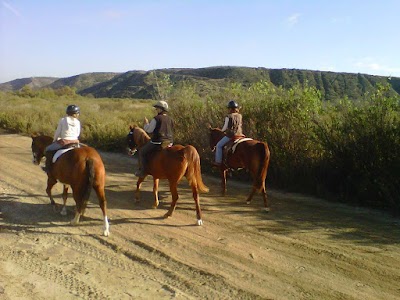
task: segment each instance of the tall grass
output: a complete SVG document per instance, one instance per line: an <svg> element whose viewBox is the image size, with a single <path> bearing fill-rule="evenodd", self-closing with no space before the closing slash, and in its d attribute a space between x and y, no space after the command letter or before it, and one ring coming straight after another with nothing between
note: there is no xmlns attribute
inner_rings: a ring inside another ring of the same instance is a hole
<svg viewBox="0 0 400 300"><path fill-rule="evenodd" d="M173 88L167 83L168 90L156 92L169 102L171 108L170 113L175 122L175 143L195 145L202 158L202 164L206 165L214 157L209 148L208 123L215 127L221 127L226 113L226 103L231 99L238 101L242 108L245 135L268 142L271 152L271 162L266 183L286 190L305 192L343 202L389 210L395 214L400 212L400 99L391 93L388 86L378 86L376 93L366 95L358 101L350 101L346 98L331 102L323 101L319 91L314 88L296 86L290 89L277 88L269 83L262 81L247 87L237 84L203 93L201 87L188 83L181 83ZM81 107L82 141L101 149L119 152L126 147L125 138L131 124L142 125L143 117L151 118L154 114L151 100L120 99L97 99L81 97L69 89L58 91L47 90L35 91L25 89L17 93L0 93L0 127L26 134L37 132L53 135L57 122L65 113L66 105L73 103Z"/></svg>

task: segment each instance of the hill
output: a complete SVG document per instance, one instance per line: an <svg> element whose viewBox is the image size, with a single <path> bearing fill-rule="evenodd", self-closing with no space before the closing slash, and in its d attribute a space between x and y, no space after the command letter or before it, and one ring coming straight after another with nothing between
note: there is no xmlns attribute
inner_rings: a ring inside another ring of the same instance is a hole
<svg viewBox="0 0 400 300"><path fill-rule="evenodd" d="M8 82L1 84L0 85L0 90L5 91L15 91L19 90L26 85L33 89L37 89L45 87L51 84L55 81L59 79L58 78L50 77L30 77L32 78L28 78L18 79Z"/></svg>
<svg viewBox="0 0 400 300"><path fill-rule="evenodd" d="M374 92L378 84L390 84L393 94L400 94L400 78L379 76L356 73L344 73L294 69L276 69L221 66L217 67L179 69L181 68L160 69L148 71L130 71L123 73L88 73L66 78L47 78L41 77L15 80L7 83L0 84L0 90L18 90L27 84L34 88L40 88L44 87L57 88L68 86L76 89L77 93L83 95L91 95L97 98L101 97L118 98L137 98L146 99L151 98L154 90L154 80L152 76L154 72L158 75L168 75L173 83L185 81L196 83L200 88L200 93L236 82L244 85L248 85L262 80L287 89L299 84L315 87L320 90L324 99L329 100L346 97L353 99L359 99L366 93Z"/></svg>

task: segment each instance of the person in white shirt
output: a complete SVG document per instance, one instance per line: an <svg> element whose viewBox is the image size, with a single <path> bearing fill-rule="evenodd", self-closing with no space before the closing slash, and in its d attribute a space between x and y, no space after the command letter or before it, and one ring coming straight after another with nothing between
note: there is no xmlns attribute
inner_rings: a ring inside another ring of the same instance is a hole
<svg viewBox="0 0 400 300"><path fill-rule="evenodd" d="M46 159L46 164L45 171L47 172L50 170L52 157L57 150L68 144L75 143L79 143L79 138L81 130L81 126L80 122L78 118L80 114L80 108L75 105L69 105L66 110L66 116L59 121L55 134L54 133L53 143L48 146L45 153Z"/></svg>

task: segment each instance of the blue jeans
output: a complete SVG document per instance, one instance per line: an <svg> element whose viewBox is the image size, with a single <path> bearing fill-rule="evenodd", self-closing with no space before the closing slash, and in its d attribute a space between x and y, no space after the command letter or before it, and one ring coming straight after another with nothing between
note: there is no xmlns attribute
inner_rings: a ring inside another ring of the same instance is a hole
<svg viewBox="0 0 400 300"><path fill-rule="evenodd" d="M47 146L45 151L47 152L50 151L54 151L58 150L62 148L62 145L58 144L60 143L54 142L53 143L48 146Z"/></svg>
<svg viewBox="0 0 400 300"><path fill-rule="evenodd" d="M223 149L223 147L232 139L224 135L224 137L217 143L216 147L215 162L218 163L222 163Z"/></svg>

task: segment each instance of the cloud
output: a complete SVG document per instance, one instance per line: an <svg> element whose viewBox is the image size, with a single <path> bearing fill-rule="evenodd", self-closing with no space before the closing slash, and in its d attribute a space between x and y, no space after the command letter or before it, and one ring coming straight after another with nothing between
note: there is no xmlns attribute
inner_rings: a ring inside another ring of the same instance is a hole
<svg viewBox="0 0 400 300"><path fill-rule="evenodd" d="M2 5L7 9L12 12L15 16L20 17L22 16L18 10L14 8L11 4L5 1L2 1Z"/></svg>
<svg viewBox="0 0 400 300"><path fill-rule="evenodd" d="M396 74L400 74L400 68L398 67L393 67L381 64L376 61L378 60L368 57L367 57L353 63L355 64L353 65L358 68L363 69L369 70L376 73Z"/></svg>
<svg viewBox="0 0 400 300"><path fill-rule="evenodd" d="M285 20L286 24L290 27L292 27L299 22L299 17L300 19L301 14L297 13L295 13L293 14L287 18Z"/></svg>

